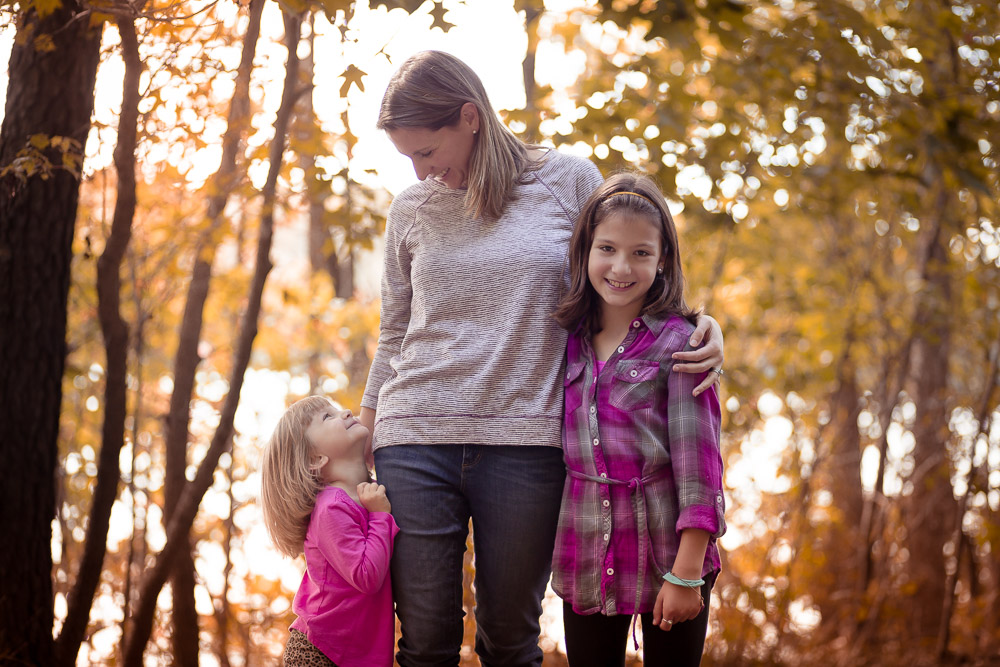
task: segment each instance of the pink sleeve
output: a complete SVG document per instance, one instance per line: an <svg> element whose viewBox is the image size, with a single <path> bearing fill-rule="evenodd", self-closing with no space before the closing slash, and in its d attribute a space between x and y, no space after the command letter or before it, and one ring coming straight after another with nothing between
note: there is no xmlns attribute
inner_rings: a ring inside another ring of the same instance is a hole
<svg viewBox="0 0 1000 667"><path fill-rule="evenodd" d="M331 502L315 508L322 513L317 518L315 537L317 547L331 567L354 588L363 594L374 594L381 588L388 572L394 535L399 531L390 513L378 512L369 514L367 529L364 524L363 509L357 506L347 496L337 496Z"/></svg>

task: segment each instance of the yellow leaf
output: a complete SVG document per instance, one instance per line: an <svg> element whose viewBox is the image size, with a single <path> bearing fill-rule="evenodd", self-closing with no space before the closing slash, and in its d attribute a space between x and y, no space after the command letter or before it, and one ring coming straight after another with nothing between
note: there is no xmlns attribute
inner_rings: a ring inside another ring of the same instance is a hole
<svg viewBox="0 0 1000 667"><path fill-rule="evenodd" d="M32 146L38 150L45 150L51 143L49 136L44 134L35 134L30 137L29 142Z"/></svg>
<svg viewBox="0 0 1000 667"><path fill-rule="evenodd" d="M337 11L343 11L346 13L350 13L353 2L350 0L321 0L321 5L328 16L336 16Z"/></svg>
<svg viewBox="0 0 1000 667"><path fill-rule="evenodd" d="M42 52L51 52L56 50L56 46L51 36L51 35L44 33L37 36L34 41L34 46L37 51Z"/></svg>
<svg viewBox="0 0 1000 667"><path fill-rule="evenodd" d="M439 28L443 31L446 32L455 25L444 19L446 12L442 2L435 2L430 12L433 20L431 28Z"/></svg>
<svg viewBox="0 0 1000 667"><path fill-rule="evenodd" d="M98 27L104 23L112 21L114 17L112 14L95 11L90 15L89 22L90 27Z"/></svg>
<svg viewBox="0 0 1000 667"><path fill-rule="evenodd" d="M39 18L44 18L62 6L61 0L35 0L34 4L36 12Z"/></svg>
<svg viewBox="0 0 1000 667"><path fill-rule="evenodd" d="M340 96L345 97L352 83L356 85L362 93L364 88L363 78L367 73L361 70L353 64L350 63L343 74L344 82L340 90Z"/></svg>
<svg viewBox="0 0 1000 667"><path fill-rule="evenodd" d="M75 176L79 176L79 166L80 161L78 156L72 153L64 153L62 157L62 163L64 168Z"/></svg>

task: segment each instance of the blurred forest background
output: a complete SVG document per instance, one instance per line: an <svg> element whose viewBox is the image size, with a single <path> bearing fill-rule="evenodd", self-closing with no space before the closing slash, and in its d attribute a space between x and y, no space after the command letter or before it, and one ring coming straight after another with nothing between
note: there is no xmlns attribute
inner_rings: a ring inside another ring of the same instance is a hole
<svg viewBox="0 0 1000 667"><path fill-rule="evenodd" d="M0 531L0 663L15 665L271 665L282 648L301 565L278 559L265 540L254 501L260 440L287 402L318 391L356 409L377 337L377 266L389 192L354 152L361 129L345 100L369 86L368 63L389 58L387 49L355 58L361 37L388 42L414 22L442 37L480 3L507 5L523 31L510 47L523 53L524 105L501 113L519 136L593 159L605 173L631 166L653 173L676 203L691 302L718 318L727 337L723 440L730 526L722 575L715 590L705 665L1000 665L1000 441L998 371L1000 344L1000 12L996 0L507 0L372 0L1 0L0 20L15 32L0 145ZM120 112L110 123L91 117L98 71L121 84ZM541 84L537 75L557 54L583 72L563 85ZM565 665L553 627L546 627L546 664ZM336 104L315 98L319 79L338 91ZM473 665L471 614L464 662ZM319 34L328 52L314 58Z"/></svg>

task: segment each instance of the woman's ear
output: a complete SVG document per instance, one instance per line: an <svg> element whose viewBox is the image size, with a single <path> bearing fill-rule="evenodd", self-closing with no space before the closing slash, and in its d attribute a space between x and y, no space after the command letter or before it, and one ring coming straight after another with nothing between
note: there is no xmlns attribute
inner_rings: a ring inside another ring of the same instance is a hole
<svg viewBox="0 0 1000 667"><path fill-rule="evenodd" d="M461 115L462 120L472 129L474 133L479 131L480 125L479 111L475 104L471 102L467 102L462 106Z"/></svg>

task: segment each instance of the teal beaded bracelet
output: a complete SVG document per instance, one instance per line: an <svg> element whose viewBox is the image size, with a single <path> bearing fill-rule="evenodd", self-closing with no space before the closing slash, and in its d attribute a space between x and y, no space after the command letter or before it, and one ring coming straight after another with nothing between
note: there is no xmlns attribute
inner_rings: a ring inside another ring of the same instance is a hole
<svg viewBox="0 0 1000 667"><path fill-rule="evenodd" d="M689 579L683 579L676 576L672 572L668 571L664 576L665 581L672 584L693 589L699 588L705 584L704 579L700 578L695 580Z"/></svg>

